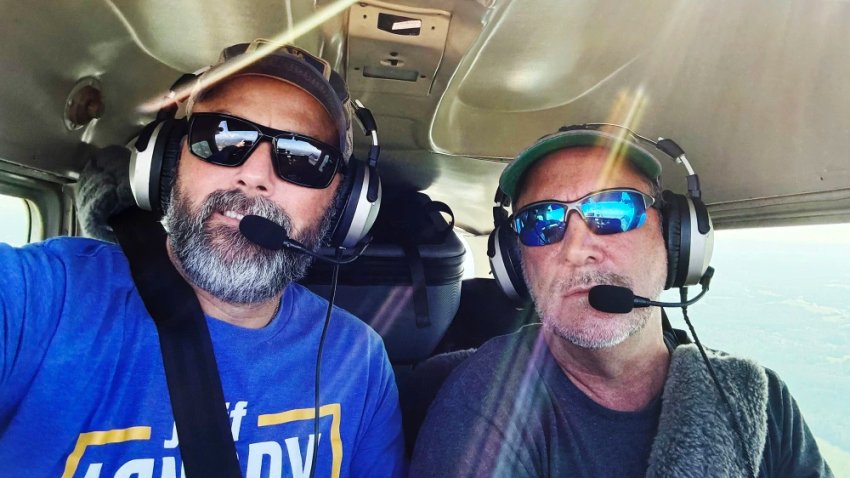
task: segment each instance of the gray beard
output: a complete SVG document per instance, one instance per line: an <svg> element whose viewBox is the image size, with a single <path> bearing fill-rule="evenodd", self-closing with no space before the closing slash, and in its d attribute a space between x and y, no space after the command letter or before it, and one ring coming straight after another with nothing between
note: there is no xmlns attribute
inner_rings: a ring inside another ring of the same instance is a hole
<svg viewBox="0 0 850 478"><path fill-rule="evenodd" d="M548 298L560 296L560 292L579 287L607 284L632 288L629 279L617 273L595 271L586 273L573 277L569 280L558 280L546 291L535 291L529 287L533 302L544 327L548 329L557 336L579 347L589 349L598 349L616 346L645 327L651 312L649 308L641 309L634 309L631 313L615 316L607 322L600 322L589 328L585 328L562 323L558 318L559 310L552 310L555 304L550 304ZM523 267L524 277L527 284L532 284ZM579 315L582 311L574 311Z"/></svg>
<svg viewBox="0 0 850 478"><path fill-rule="evenodd" d="M176 183L171 195L171 206L163 219L171 249L188 280L220 300L228 303L243 304L264 302L275 297L290 283L304 277L312 259L308 255L284 248L276 251L266 249L249 241L235 227L224 225L209 225L208 221L215 211L232 210L244 215L254 214L267 218L282 226L290 237L302 243L310 250L315 250L332 225L334 201L315 227L310 228L298 237L292 237L292 223L290 217L270 200L262 197L249 197L237 190L212 192L204 201L197 212L191 210L190 203Z"/></svg>

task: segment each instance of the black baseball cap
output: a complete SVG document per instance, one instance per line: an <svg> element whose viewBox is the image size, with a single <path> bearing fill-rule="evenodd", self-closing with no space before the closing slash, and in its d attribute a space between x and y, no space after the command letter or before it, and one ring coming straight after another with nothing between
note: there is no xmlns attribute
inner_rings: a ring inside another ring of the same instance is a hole
<svg viewBox="0 0 850 478"><path fill-rule="evenodd" d="M199 100L210 87L204 83L219 72L260 49L266 49L265 54L226 75L230 78L246 75L256 75L269 77L281 80L298 87L313 96L326 110L334 122L339 134L339 148L346 162L351 155L353 146L350 96L344 81L338 73L333 70L327 61L300 48L288 45L275 44L267 40L257 39L250 43L241 43L227 47L221 52L218 62L199 75L197 88L190 97L187 109L190 113L195 101Z"/></svg>

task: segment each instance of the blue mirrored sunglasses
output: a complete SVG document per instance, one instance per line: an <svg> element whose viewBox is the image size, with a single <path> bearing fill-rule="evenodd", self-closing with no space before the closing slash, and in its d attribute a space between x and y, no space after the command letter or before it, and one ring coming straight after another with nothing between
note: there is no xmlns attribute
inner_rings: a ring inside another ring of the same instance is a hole
<svg viewBox="0 0 850 478"><path fill-rule="evenodd" d="M564 238L570 211L575 210L594 234L603 235L620 233L636 229L645 223L647 209L655 203L655 198L635 189L609 189L591 193L573 202L563 202L551 200L536 202L525 206L513 214L510 221L513 229L517 234L521 243L527 246L543 246L559 242Z"/></svg>

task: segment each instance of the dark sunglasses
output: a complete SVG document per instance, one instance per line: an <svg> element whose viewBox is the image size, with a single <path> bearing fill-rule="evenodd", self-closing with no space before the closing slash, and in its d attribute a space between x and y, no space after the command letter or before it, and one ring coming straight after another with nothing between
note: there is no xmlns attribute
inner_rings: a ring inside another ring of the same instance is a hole
<svg viewBox="0 0 850 478"><path fill-rule="evenodd" d="M273 129L232 115L205 112L193 114L190 118L188 137L190 151L199 158L209 163L229 167L238 167L245 162L263 138L268 139L272 144L271 158L275 172L282 180L304 187L321 189L328 187L343 161L341 152L336 148L313 138L295 133Z"/></svg>
<svg viewBox="0 0 850 478"><path fill-rule="evenodd" d="M647 209L655 203L655 198L635 189L609 189L591 193L575 201L565 202L551 200L535 202L522 208L511 216L511 225L523 245L534 247L547 245L559 242L564 238L570 210L576 210L593 234L606 235L619 233L637 229L645 223Z"/></svg>

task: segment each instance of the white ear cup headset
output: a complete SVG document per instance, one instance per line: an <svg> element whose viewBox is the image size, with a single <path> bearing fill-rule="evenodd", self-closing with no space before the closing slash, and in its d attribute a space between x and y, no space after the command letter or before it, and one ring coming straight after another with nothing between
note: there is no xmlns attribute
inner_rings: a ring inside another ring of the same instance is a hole
<svg viewBox="0 0 850 478"><path fill-rule="evenodd" d="M188 122L186 118L175 119L177 106L159 112L157 119L145 126L129 147L131 151L130 172L130 183L134 198L140 208L164 214L168 209L171 190L174 184L183 139L188 131ZM326 242L332 247L353 248L367 236L377 216L380 206L382 189L377 169L377 163L380 153L376 123L371 113L358 99L351 103L358 121L371 140L367 161L363 162L353 156L345 158L348 170L340 186L344 198L337 212L335 224ZM172 92L185 83L197 79L196 75L188 74L182 76L171 88ZM335 82L333 76L331 84L342 84L341 92L345 90L341 78ZM346 104L348 100L347 92L343 92Z"/></svg>
<svg viewBox="0 0 850 478"><path fill-rule="evenodd" d="M371 140L367 161L365 163L352 156L348 162L349 171L344 178L346 184L342 185L345 199L344 204L337 212L337 221L329 240L329 246L335 247L353 248L365 238L375 221L379 210L382 194L381 182L377 172L377 163L380 153L380 147L377 134L377 126L371 112L358 100L354 100L352 104L356 116L366 135L370 136Z"/></svg>
<svg viewBox="0 0 850 478"><path fill-rule="evenodd" d="M672 140L661 138L655 142L628 129L629 136L624 142L627 146L631 143L643 142L651 145L685 167L688 173L687 179L688 191L687 195L676 194L668 190L663 191L661 209L663 234L667 253L668 268L665 289L696 285L706 272L713 250L713 227L709 213L701 198L699 179L690 165L683 150ZM493 275L503 292L510 298L517 301L529 299L530 295L522 273L521 257L517 237L509 223L510 216L506 208L511 205L511 199L499 188L494 199L493 215L495 227L488 240L488 254ZM561 127L558 132L587 130L592 131L613 127L627 129L617 125L598 123Z"/></svg>
<svg viewBox="0 0 850 478"><path fill-rule="evenodd" d="M491 271L498 284L507 297L518 302L530 298L530 294L526 285L522 271L521 257L516 235L508 223L509 215L506 207L510 205L510 199L501 190L497 189L493 211L495 228L489 236L487 253L490 259Z"/></svg>

